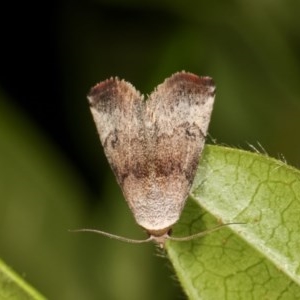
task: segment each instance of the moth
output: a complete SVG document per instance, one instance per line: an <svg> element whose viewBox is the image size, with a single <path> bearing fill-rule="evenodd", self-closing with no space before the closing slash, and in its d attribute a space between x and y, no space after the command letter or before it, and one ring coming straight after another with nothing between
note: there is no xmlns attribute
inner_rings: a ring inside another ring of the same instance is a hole
<svg viewBox="0 0 300 300"><path fill-rule="evenodd" d="M88 95L88 99L92 115L106 156L138 225L145 229L150 237L144 240L132 240L94 229L83 229L79 231L90 231L128 242L138 243L154 241L163 247L167 239L183 241L208 233L204 232L188 237L171 237L170 232L171 228L179 219L195 176L201 153L203 149L213 107L215 95L215 85L213 79L209 77L200 77L194 74L182 71L174 74L161 84L146 98L129 83L117 78L111 78L99 83L91 89Z"/></svg>

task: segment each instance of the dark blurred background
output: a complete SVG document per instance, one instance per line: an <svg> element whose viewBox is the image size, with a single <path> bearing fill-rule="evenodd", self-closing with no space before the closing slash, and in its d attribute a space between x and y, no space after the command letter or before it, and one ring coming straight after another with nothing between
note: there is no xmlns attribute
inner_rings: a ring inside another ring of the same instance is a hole
<svg viewBox="0 0 300 300"><path fill-rule="evenodd" d="M267 1L256 0L248 1L120 1L65 0L57 2L8 2L0 11L1 52L0 79L0 257L21 274L48 298L56 299L184 299L177 282L172 279L172 271L166 259L158 257L153 245L126 245L97 236L67 233L69 228L94 227L131 237L144 236L135 224L106 161L87 104L86 95L93 84L112 76L117 76L130 82L143 93L150 93L156 85L176 71L184 70L213 77L217 86L217 96L209 133L215 143L249 149L248 143L258 147L260 143L269 155L286 159L289 164L299 167L300 87L300 2L295 0Z"/></svg>

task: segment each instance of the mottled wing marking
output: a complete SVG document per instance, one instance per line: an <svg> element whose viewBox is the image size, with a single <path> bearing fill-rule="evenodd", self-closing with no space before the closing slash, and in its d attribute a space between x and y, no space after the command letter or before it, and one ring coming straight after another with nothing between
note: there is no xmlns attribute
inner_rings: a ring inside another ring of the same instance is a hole
<svg viewBox="0 0 300 300"><path fill-rule="evenodd" d="M121 187L128 176L135 169L138 162L137 157L142 156L145 151L143 144L144 139L143 122L140 116L144 113L144 104L143 97L131 84L117 78L112 78L98 84L92 88L88 96L91 110L105 153Z"/></svg>
<svg viewBox="0 0 300 300"><path fill-rule="evenodd" d="M162 235L178 220L184 205L196 171L199 158L204 144L213 104L215 87L211 77L199 77L190 73L180 72L170 77L153 92L146 101L131 84L115 79L111 79L99 84L90 91L89 98L92 112L105 152L130 207L138 224L145 228L150 234L158 236Z"/></svg>
<svg viewBox="0 0 300 300"><path fill-rule="evenodd" d="M147 148L148 153L147 168L149 173L147 179L143 184L143 195L133 201L132 205L137 213L135 215L137 222L151 232L158 231L159 236L161 229L170 228L179 218L195 175L200 155L204 145L214 99L214 85L212 80L206 77L202 78L188 73L177 73L158 86L146 102L146 111L144 119Z"/></svg>

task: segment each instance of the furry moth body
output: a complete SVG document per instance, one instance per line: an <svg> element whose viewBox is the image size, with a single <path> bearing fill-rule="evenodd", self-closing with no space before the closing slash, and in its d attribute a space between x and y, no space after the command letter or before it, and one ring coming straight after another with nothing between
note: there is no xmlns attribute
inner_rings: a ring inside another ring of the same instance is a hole
<svg viewBox="0 0 300 300"><path fill-rule="evenodd" d="M92 88L88 96L91 112L94 120L107 158L137 223L147 231L150 237L146 240L138 241L119 238L125 240L135 242L142 242L152 240L163 246L166 239L177 239L169 236L170 229L178 220L184 206L196 172L200 156L203 149L214 102L215 88L213 80L209 77L199 77L191 73L179 72L168 78L153 91L146 99L128 82L114 78L101 82ZM113 235L97 231L99 233L118 238ZM95 231L86 229L85 231Z"/></svg>

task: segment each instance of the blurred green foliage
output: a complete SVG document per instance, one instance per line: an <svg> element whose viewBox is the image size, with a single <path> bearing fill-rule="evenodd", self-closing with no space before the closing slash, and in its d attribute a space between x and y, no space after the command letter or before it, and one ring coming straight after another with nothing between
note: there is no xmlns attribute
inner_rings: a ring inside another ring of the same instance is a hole
<svg viewBox="0 0 300 300"><path fill-rule="evenodd" d="M93 227L131 237L143 236L135 224L104 157L85 99L89 88L97 82L112 76L118 76L129 81L143 93L150 93L155 86L176 71L184 70L213 77L217 85L217 96L209 133L218 143L247 148L247 143L260 143L271 156L277 156L282 153L290 164L300 166L299 154L300 144L297 134L300 123L300 21L299 16L300 4L297 0L266 1L133 1L78 1L61 1L57 27L63 83L63 97L66 110L65 118L73 141L86 164L93 167L93 176L99 177L99 193L93 196L84 179L85 174L78 173L65 154L59 152L57 146L21 111L2 93L0 101L0 256L44 295L52 299L179 299L181 293L166 259L157 256L153 245L129 245L87 234L71 234L66 231L73 228ZM97 199L97 204L90 209L89 203L92 198Z"/></svg>

